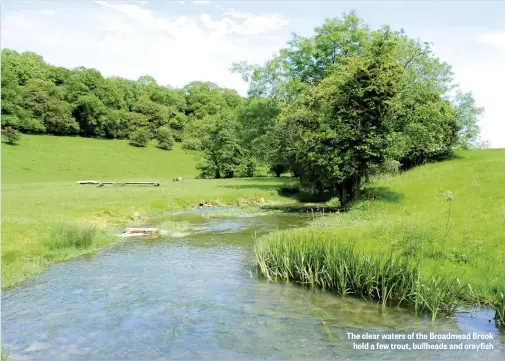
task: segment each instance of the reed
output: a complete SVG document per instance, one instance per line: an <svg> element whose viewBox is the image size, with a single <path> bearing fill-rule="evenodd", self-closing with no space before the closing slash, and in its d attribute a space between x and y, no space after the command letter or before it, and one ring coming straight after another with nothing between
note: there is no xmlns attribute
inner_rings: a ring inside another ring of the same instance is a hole
<svg viewBox="0 0 505 361"><path fill-rule="evenodd" d="M433 322L441 315L453 315L459 304L459 297L462 288L456 277L434 273L423 277L420 270L420 262L401 255L396 257L392 251L388 254L367 254L357 249L353 244L339 241L329 231L308 228L273 233L256 240L255 248L259 273L268 279L289 281L333 291L342 296L350 295L368 300L376 300L382 307L391 306L411 309L421 315L431 315Z"/></svg>

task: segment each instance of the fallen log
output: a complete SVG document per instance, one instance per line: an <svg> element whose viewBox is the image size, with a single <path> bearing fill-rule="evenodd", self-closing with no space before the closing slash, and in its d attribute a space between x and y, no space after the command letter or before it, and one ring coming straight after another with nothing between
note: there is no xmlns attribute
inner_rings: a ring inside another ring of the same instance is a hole
<svg viewBox="0 0 505 361"><path fill-rule="evenodd" d="M160 182L110 182L98 181L88 180L86 181L78 181L77 184L95 184L99 187L101 187L108 184L113 185L145 185L160 186Z"/></svg>
<svg viewBox="0 0 505 361"><path fill-rule="evenodd" d="M101 182L92 180L87 180L85 181L78 181L77 184L98 184Z"/></svg>

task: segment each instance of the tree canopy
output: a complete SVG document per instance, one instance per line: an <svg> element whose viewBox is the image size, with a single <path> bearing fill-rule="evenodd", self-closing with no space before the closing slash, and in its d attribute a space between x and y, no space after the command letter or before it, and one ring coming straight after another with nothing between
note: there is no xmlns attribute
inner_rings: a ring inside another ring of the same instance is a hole
<svg viewBox="0 0 505 361"><path fill-rule="evenodd" d="M150 138L156 137L158 129L162 127L170 127L173 138L177 141L182 141L186 126L192 121L198 121L209 115L214 115L234 108L246 101L232 89L220 88L216 84L203 82L193 82L181 89L161 85L151 76L145 75L133 80L116 77L104 78L98 70L79 67L68 69L47 64L42 57L32 52L19 53L10 49L2 49L2 126L9 126L26 133L46 133L60 135L77 135L91 137L129 139L131 134L138 129L147 129Z"/></svg>

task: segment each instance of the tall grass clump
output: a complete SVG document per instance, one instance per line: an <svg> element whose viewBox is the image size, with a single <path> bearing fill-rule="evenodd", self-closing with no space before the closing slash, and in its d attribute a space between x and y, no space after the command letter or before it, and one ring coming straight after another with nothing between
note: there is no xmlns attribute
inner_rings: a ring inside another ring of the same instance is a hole
<svg viewBox="0 0 505 361"><path fill-rule="evenodd" d="M419 261L403 256L394 257L392 251L389 255L383 254L366 254L360 251L352 244L337 240L329 230L298 229L272 233L256 241L255 247L259 273L268 279L290 281L333 291L342 296L351 295L365 299L378 301L382 307L388 306L408 308L414 310L419 314L430 314L433 321L441 314L452 315L458 306L458 296L462 290L457 278L434 273L429 277L421 277Z"/></svg>
<svg viewBox="0 0 505 361"><path fill-rule="evenodd" d="M76 225L58 225L52 229L50 236L44 241L44 244L47 249L51 251L69 248L84 249L90 248L95 244L101 243L105 233L92 226Z"/></svg>

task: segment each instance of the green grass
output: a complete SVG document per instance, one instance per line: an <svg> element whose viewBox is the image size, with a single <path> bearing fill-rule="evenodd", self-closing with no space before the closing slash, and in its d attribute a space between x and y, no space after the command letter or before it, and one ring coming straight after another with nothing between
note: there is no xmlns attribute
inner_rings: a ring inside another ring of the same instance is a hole
<svg viewBox="0 0 505 361"><path fill-rule="evenodd" d="M51 249L47 240L60 224L75 226L93 226L100 230L117 231L133 220L133 215L138 212L141 222L171 208L196 208L200 202L209 201L214 204L239 204L243 200L263 198L267 201L280 202L291 202L289 198L279 196L276 191L279 186L289 182L289 178L263 178L208 180L195 179L197 174L195 155L182 150L177 144L173 151L160 150L152 145L146 148L131 147L127 141L47 136L24 136L16 147L2 142L2 287L8 287L28 276L39 272L51 263L84 254L115 241L114 237L99 236L90 247L71 247ZM158 187L128 186L106 186L99 188L93 185L76 185L77 180L112 181L158 181L162 184ZM182 182L172 182L172 177L183 177Z"/></svg>
<svg viewBox="0 0 505 361"><path fill-rule="evenodd" d="M97 244L106 243L101 240L107 236L103 231L91 226L67 225L60 225L55 227L47 239L43 243L44 247L51 251L57 251L57 250L73 248L78 249L88 249Z"/></svg>
<svg viewBox="0 0 505 361"><path fill-rule="evenodd" d="M307 282L295 269L318 270L330 270L342 264L341 257L332 258L333 253L351 245L360 256L355 258L362 268L366 265L364 255L388 255L392 252L398 260L409 259L413 262L420 262L422 280L427 283L433 275L449 280L456 276L463 287L464 293L458 293L458 299L469 303L482 302L498 306L501 299L501 292L505 290L505 150L475 150L458 152L456 159L439 163L428 164L408 171L398 176L377 178L359 202L348 213L317 218L312 227L291 231L274 232L257 241L258 257L261 272L267 276L271 273L289 276L292 281ZM354 287L351 291L359 294L360 290ZM435 295L430 304L440 297ZM369 274L380 271L376 269Z"/></svg>

